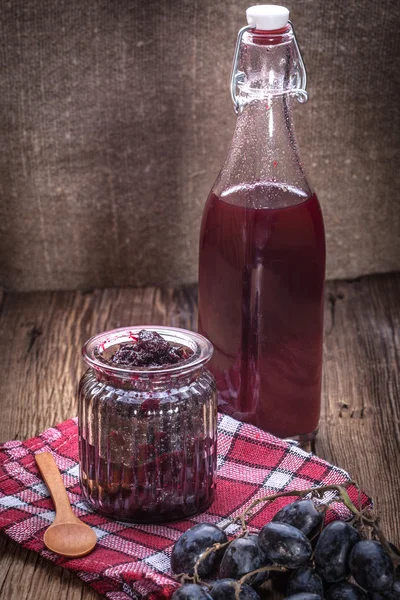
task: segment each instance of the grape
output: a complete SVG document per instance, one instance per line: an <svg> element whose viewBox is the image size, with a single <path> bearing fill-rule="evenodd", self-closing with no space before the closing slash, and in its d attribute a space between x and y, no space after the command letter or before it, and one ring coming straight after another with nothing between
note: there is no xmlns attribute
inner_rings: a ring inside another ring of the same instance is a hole
<svg viewBox="0 0 400 600"><path fill-rule="evenodd" d="M315 550L315 565L318 573L326 582L337 582L347 578L350 573L348 565L348 561L351 550L356 543L360 540L360 536L357 530L348 524L342 521L334 521L324 528L319 537Z"/></svg>
<svg viewBox="0 0 400 600"><path fill-rule="evenodd" d="M312 552L311 544L307 538L301 531L290 525L271 522L263 527L259 534L259 544L266 556L272 563L292 568L296 568L305 565L310 559Z"/></svg>
<svg viewBox="0 0 400 600"><path fill-rule="evenodd" d="M391 588L389 590L379 593L373 593L372 596L372 600L400 600L400 579L396 579L393 584Z"/></svg>
<svg viewBox="0 0 400 600"><path fill-rule="evenodd" d="M272 520L274 522L279 522L294 526L307 536L311 537L318 532L323 520L323 514L317 510L314 504L311 500L298 500L283 507L280 511L276 513Z"/></svg>
<svg viewBox="0 0 400 600"><path fill-rule="evenodd" d="M250 536L235 539L229 546L225 552L220 566L219 575L222 579L228 578L239 579L246 574L267 565L268 561L258 544L258 535L250 535ZM262 584L268 578L268 572L264 572L253 576L252 578L246 581L246 583L255 587Z"/></svg>
<svg viewBox="0 0 400 600"><path fill-rule="evenodd" d="M227 578L229 579L222 579L216 580L210 592L211 597L215 600L236 600L236 586L240 585L239 600L260 600L260 597L253 588L246 584L239 584L237 580Z"/></svg>
<svg viewBox="0 0 400 600"><path fill-rule="evenodd" d="M173 593L171 600L212 600L211 596L205 589L198 585L194 584L184 584L177 590Z"/></svg>
<svg viewBox="0 0 400 600"><path fill-rule="evenodd" d="M286 595L290 596L299 593L304 592L316 594L322 597L324 593L322 580L313 568L309 567L301 567L292 573L289 579L286 591Z"/></svg>
<svg viewBox="0 0 400 600"><path fill-rule="evenodd" d="M394 566L389 556L378 542L370 540L361 540L353 548L351 552L349 561L351 573L357 583L369 592L380 592L388 590L392 586L394 579Z"/></svg>
<svg viewBox="0 0 400 600"><path fill-rule="evenodd" d="M202 553L208 548L212 546L216 543L223 543L227 542L227 537L224 531L223 531L215 525L206 523L201 523L196 525L184 532L176 542L173 548L171 556L171 567L173 572L177 574L182 573L192 575L194 571L194 566ZM198 570L199 577L203 578L209 575L217 565L225 549L218 550L220 551L210 553L205 559L200 562Z"/></svg>
<svg viewBox="0 0 400 600"><path fill-rule="evenodd" d="M304 593L300 593L294 594L290 596L286 596L284 600L322 600L322 598L320 595L308 592L302 592Z"/></svg>
<svg viewBox="0 0 400 600"><path fill-rule="evenodd" d="M367 600L368 596L361 588L345 581L333 584L329 587L325 595L326 600Z"/></svg>

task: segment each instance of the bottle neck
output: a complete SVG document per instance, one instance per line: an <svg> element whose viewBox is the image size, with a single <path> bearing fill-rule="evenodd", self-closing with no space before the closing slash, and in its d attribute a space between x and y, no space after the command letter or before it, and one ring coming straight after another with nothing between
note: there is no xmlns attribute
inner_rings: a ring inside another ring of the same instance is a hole
<svg viewBox="0 0 400 600"><path fill-rule="evenodd" d="M300 192L299 197L310 196L312 191L308 182L299 156L292 116L291 103L293 99L292 93L302 85L302 70L292 28L289 26L280 32L246 32L243 37L239 57L239 67L241 74L239 85L239 98L240 109L232 142L226 161L214 187L214 192L218 195L231 188L255 184L289 185Z"/></svg>
<svg viewBox="0 0 400 600"><path fill-rule="evenodd" d="M313 193L307 178L299 155L296 137L292 119L291 98L286 95L268 97L261 99L253 99L245 104L242 111L238 116L235 130L227 158L214 187L214 192L219 195L231 188L237 188L251 184L260 183L293 187L300 192L300 196L308 197Z"/></svg>
<svg viewBox="0 0 400 600"><path fill-rule="evenodd" d="M279 96L284 94L293 95L305 85L305 70L292 27L289 25L282 30L271 32L265 32L254 30L245 32L240 45L238 66L239 72L238 82L239 90L239 105L244 106L247 102L257 99Z"/></svg>

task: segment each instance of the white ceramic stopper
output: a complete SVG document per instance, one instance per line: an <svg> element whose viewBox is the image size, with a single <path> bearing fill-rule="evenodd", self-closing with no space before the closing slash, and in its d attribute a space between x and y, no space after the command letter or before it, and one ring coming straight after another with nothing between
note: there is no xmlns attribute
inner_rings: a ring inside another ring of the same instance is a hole
<svg viewBox="0 0 400 600"><path fill-rule="evenodd" d="M259 30L271 31L283 28L288 24L289 16L289 10L283 6L275 5L257 5L250 7L246 10L247 24Z"/></svg>

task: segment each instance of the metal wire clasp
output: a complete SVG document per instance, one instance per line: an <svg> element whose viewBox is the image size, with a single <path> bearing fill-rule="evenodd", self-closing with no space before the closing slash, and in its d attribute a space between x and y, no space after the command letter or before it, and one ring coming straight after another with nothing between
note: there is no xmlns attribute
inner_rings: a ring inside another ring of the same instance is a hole
<svg viewBox="0 0 400 600"><path fill-rule="evenodd" d="M239 59L240 46L243 36L245 32L250 30L254 30L254 27L249 25L241 28L238 33L236 43L232 66L230 87L230 91L231 97L234 107L235 113L239 115L240 109L240 104L236 92L237 86L239 82L243 81L245 75L242 71L237 71Z"/></svg>
<svg viewBox="0 0 400 600"><path fill-rule="evenodd" d="M244 80L245 74L242 72L237 70L239 61L240 47L244 33L255 29L255 27L247 25L240 29L238 33L236 43L232 66L230 86L230 91L231 97L234 107L235 113L239 114L243 108L239 101L237 93L237 85ZM307 74L306 69L300 50L297 40L293 23L289 20L288 22L292 28L293 34L293 40L298 59L298 64L300 75L300 87L286 92L296 97L299 103L305 103L308 99L308 94L306 90L307 82Z"/></svg>

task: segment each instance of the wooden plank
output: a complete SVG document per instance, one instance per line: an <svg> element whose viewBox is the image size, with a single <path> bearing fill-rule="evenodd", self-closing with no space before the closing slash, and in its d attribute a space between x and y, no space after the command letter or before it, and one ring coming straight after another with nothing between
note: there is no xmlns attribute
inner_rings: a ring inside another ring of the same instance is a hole
<svg viewBox="0 0 400 600"><path fill-rule="evenodd" d="M350 471L353 477L375 497L386 530L393 541L399 540L399 524L396 517L399 513L398 483L400 474L399 453L400 448L399 429L399 319L400 275L388 275L366 278L352 282L331 282L327 284L326 301L325 368L321 429L315 448L319 455ZM1 345L0 358L3 370L0 386L2 417L0 421L0 441L31 437L45 428L76 414L75 388L84 367L80 357L80 346L90 336L104 329L132 324L168 324L195 329L196 319L196 287L189 286L181 289L131 288L97 290L87 293L76 292L5 294L0 316ZM35 599L90 600L100 597L68 572L54 566L33 553L24 550L4 536L0 536L0 599L28 600L35 589Z"/></svg>
<svg viewBox="0 0 400 600"><path fill-rule="evenodd" d="M400 524L398 516L400 512L399 484L400 478L400 309L400 274L363 278L353 282L332 282L328 284L325 321L323 406L320 433L315 446L316 453L350 472L353 478L374 498L376 508L382 517L382 526L389 538L398 543L400 539Z"/></svg>
<svg viewBox="0 0 400 600"><path fill-rule="evenodd" d="M45 560L35 553L24 549L16 543L1 535L0 540L0 598L6 600L23 600L27 599L42 600L97 600L101 597L72 573Z"/></svg>

